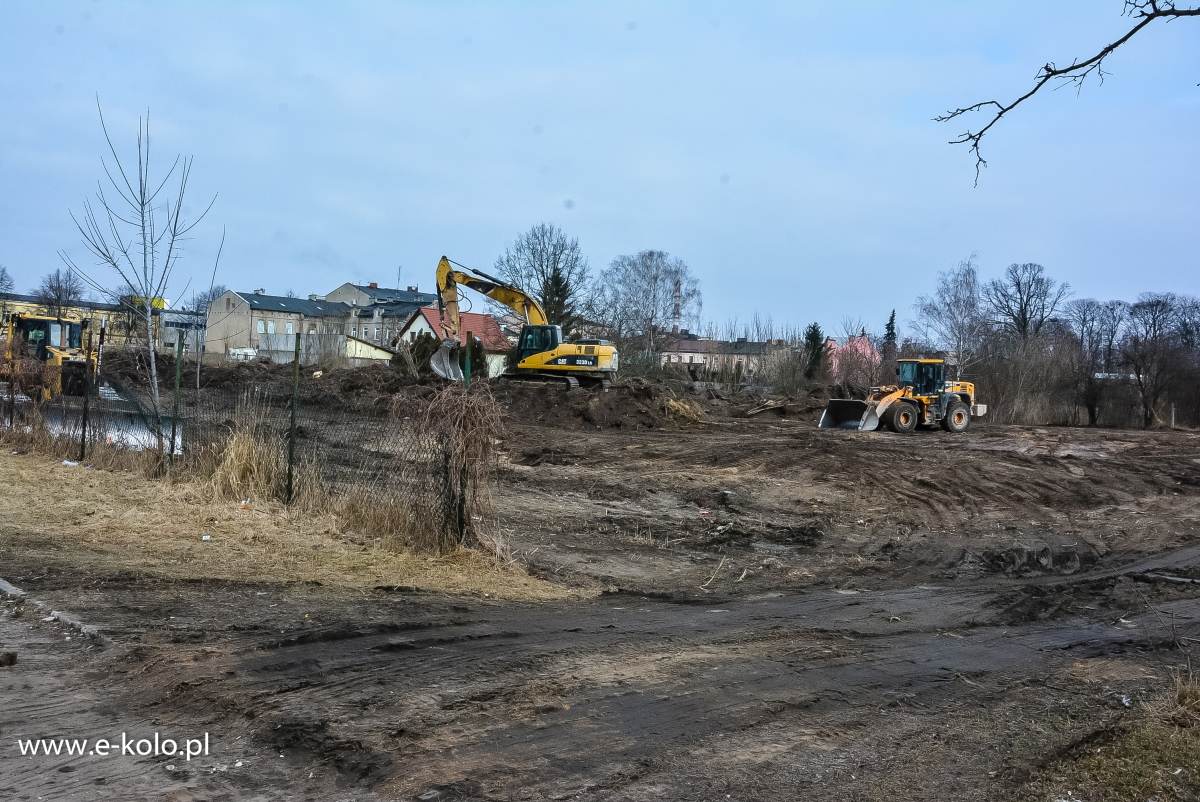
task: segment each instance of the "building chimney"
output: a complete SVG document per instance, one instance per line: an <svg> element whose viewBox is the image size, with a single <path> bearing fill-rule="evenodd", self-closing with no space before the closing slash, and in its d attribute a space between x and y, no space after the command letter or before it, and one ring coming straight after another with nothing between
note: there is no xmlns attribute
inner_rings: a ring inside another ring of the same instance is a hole
<svg viewBox="0 0 1200 802"><path fill-rule="evenodd" d="M256 289L252 291L256 294L261 294L259 295L265 294L265 288L256 288Z"/></svg>
<svg viewBox="0 0 1200 802"><path fill-rule="evenodd" d="M378 283L373 281L368 283L368 287L372 289L378 289Z"/></svg>
<svg viewBox="0 0 1200 802"><path fill-rule="evenodd" d="M412 292L415 293L419 291L417 286L413 285L414 286L409 286L406 288L408 292Z"/></svg>

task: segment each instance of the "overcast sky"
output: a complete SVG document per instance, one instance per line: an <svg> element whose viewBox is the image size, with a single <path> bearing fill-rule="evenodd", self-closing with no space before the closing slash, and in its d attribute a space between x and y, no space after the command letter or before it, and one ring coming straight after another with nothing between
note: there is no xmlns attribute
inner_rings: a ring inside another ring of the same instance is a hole
<svg viewBox="0 0 1200 802"><path fill-rule="evenodd" d="M536 221L554 222L578 238L593 268L603 268L616 255L656 247L685 259L702 282L705 318L720 321L761 313L782 324L817 320L832 330L853 317L878 330L892 307L906 321L915 295L930 291L936 272L977 251L985 277L1011 262L1037 261L1083 296L1129 298L1146 289L1200 293L1197 252L1200 146L1200 21L1151 26L1111 59L1105 85L1046 93L1000 124L985 146L990 165L976 189L968 151L945 144L962 127L931 122L946 107L1024 92L1039 65L1091 53L1129 27L1118 0L1046 3L878 3L736 2L243 3L9 2L0 5L0 258L26 292L58 264L59 248L86 259L68 215L102 177L96 93L120 147L132 148L139 112L150 107L159 166L176 152L195 155L192 208L218 193L216 206L188 244L182 269L203 286L222 226L229 232L218 282L235 288L324 293L346 280L417 284L428 290L439 255L487 269L510 239Z"/></svg>

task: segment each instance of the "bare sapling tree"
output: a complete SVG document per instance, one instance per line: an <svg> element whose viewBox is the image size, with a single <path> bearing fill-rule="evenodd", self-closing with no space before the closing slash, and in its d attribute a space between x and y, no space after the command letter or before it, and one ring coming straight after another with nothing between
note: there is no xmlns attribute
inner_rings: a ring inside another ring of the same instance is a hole
<svg viewBox="0 0 1200 802"><path fill-rule="evenodd" d="M1200 6L1180 7L1175 0L1125 0L1122 14L1135 20L1134 24L1121 36L1087 57L1073 59L1068 65L1060 67L1054 61L1044 64L1035 77L1032 87L1012 101L986 100L950 110L933 118L938 122L947 122L979 112L986 113L980 125L966 130L949 143L967 145L975 159L975 185L979 182L980 171L988 165L982 154L981 145L984 138L1001 119L1035 95L1050 83L1054 89L1071 84L1079 91L1090 76L1102 84L1107 73L1104 68L1105 60L1142 30L1158 20L1168 21L1188 17L1200 17Z"/></svg>
<svg viewBox="0 0 1200 802"><path fill-rule="evenodd" d="M201 387L201 367L203 360L204 351L207 345L208 317L212 304L217 297L227 292L227 287L216 283L216 276L226 237L226 232L223 226L222 232L210 277L210 283L207 291L194 293L192 305L194 311L205 313L204 327L200 336L197 341L197 352L195 356L195 387L198 392Z"/></svg>
<svg viewBox="0 0 1200 802"><path fill-rule="evenodd" d="M986 326L975 258L973 254L953 269L939 273L934 296L920 296L915 304L916 326L922 339L947 352L954 364L956 378L961 378L963 371L969 369L980 357Z"/></svg>
<svg viewBox="0 0 1200 802"><path fill-rule="evenodd" d="M43 277L34 294L39 304L47 308L50 314L58 318L62 317L65 309L82 299L85 289L83 281L76 275L74 271L69 269L57 269Z"/></svg>
<svg viewBox="0 0 1200 802"><path fill-rule="evenodd" d="M11 275L6 266L0 264L0 293L11 293L15 285Z"/></svg>
<svg viewBox="0 0 1200 802"><path fill-rule="evenodd" d="M151 403L161 448L162 432L162 413L155 348L154 323L156 308L161 307L182 252L182 247L189 234L204 218L216 200L215 195L199 215L190 219L184 208L194 158L176 155L169 168L159 178L153 171L149 113L139 118L136 142L136 164L130 164L120 156L109 132L98 101L100 123L112 162L102 156L101 161L107 182L99 182L94 199L84 199L82 213L71 215L87 249L102 267L112 270L121 284L132 290L132 296L125 302L145 332ZM59 252L67 266L87 278L67 253ZM89 281L94 287L102 288L96 281Z"/></svg>

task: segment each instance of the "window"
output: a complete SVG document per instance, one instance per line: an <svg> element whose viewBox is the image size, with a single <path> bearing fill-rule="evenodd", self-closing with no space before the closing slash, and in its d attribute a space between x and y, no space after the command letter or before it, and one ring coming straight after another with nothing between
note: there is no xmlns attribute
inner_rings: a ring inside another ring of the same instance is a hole
<svg viewBox="0 0 1200 802"><path fill-rule="evenodd" d="M293 321L287 321L285 325L285 331L287 335L294 335Z"/></svg>
<svg viewBox="0 0 1200 802"><path fill-rule="evenodd" d="M353 337L357 337L357 326L352 326L351 329L351 336Z"/></svg>
<svg viewBox="0 0 1200 802"><path fill-rule="evenodd" d="M276 325L274 320L268 320L267 323L267 333L273 336L276 332Z"/></svg>
<svg viewBox="0 0 1200 802"><path fill-rule="evenodd" d="M258 334L265 334L266 330L264 321L260 319L256 323L256 330Z"/></svg>
<svg viewBox="0 0 1200 802"><path fill-rule="evenodd" d="M231 311L233 307L233 302L231 298L226 298L226 311Z"/></svg>
<svg viewBox="0 0 1200 802"><path fill-rule="evenodd" d="M375 327L375 341L381 341L382 330L381 326L377 325Z"/></svg>

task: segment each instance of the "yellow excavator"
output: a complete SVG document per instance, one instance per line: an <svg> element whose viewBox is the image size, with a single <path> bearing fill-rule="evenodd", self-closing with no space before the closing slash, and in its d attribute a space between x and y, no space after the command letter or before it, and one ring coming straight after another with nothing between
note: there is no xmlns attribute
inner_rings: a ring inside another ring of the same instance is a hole
<svg viewBox="0 0 1200 802"><path fill-rule="evenodd" d="M85 391L89 357L84 353L82 341L87 322L70 316L58 317L15 313L10 316L5 331L6 338L3 363L0 367L0 375L4 375L6 381L11 381L13 377L6 374L19 360L31 361L43 366L40 380L42 401L47 401L60 395L82 395Z"/></svg>
<svg viewBox="0 0 1200 802"><path fill-rule="evenodd" d="M940 426L947 431L957 433L966 431L972 418L986 414L987 405L976 403L974 383L945 379L945 360L933 358L906 358L897 361L897 384L871 388L866 399L833 399L829 401L819 421L819 428L873 431L883 425L896 433L910 433L919 426Z"/></svg>
<svg viewBox="0 0 1200 802"><path fill-rule="evenodd" d="M511 368L504 376L537 380L564 381L574 387L584 382L604 384L615 375L620 364L616 346L603 339L581 339L565 343L560 325L552 325L540 303L519 288L481 272L458 264L442 256L436 272L439 310L441 314L442 343L431 359L431 367L436 374L448 380L462 381L464 377L459 362L459 286L467 287L512 310L524 320Z"/></svg>

